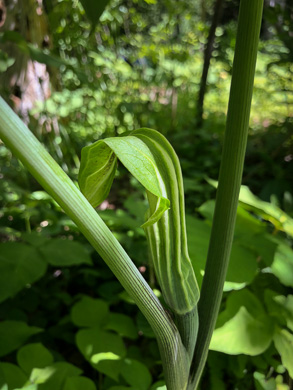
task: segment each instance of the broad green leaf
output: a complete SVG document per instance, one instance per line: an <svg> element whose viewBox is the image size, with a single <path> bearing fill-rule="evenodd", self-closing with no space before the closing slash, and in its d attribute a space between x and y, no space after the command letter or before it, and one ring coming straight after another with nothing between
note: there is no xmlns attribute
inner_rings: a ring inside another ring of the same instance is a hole
<svg viewBox="0 0 293 390"><path fill-rule="evenodd" d="M135 340L138 336L138 332L135 326L133 321L130 317L123 314L115 313L110 313L109 317L105 326L105 329L110 330L117 332L120 336L129 338Z"/></svg>
<svg viewBox="0 0 293 390"><path fill-rule="evenodd" d="M233 292L229 294L226 302L226 306L224 311L222 311L218 317L216 328L220 327L226 322L231 319L236 315L239 310L241 306L245 307L248 311L255 319L259 319L260 321L264 321L268 319L268 317L263 305L255 295L247 289L241 289L243 290Z"/></svg>
<svg viewBox="0 0 293 390"><path fill-rule="evenodd" d="M291 218L284 212L278 207L274 204L263 201L255 196L250 190L247 186L241 186L239 197L239 201L248 209L253 211L257 211L263 218L269 221L273 224L279 229L282 230L292 237L293 237L293 219Z"/></svg>
<svg viewBox="0 0 293 390"><path fill-rule="evenodd" d="M88 18L94 26L98 23L100 17L109 1L110 0L101 0L97 1L93 0L80 0L81 3L85 11Z"/></svg>
<svg viewBox="0 0 293 390"><path fill-rule="evenodd" d="M11 243L4 243L0 244L0 302L1 302L8 298L13 296L21 290L27 285L35 282L45 274L47 267L46 263L35 248L29 246L22 243L15 242Z"/></svg>
<svg viewBox="0 0 293 390"><path fill-rule="evenodd" d="M280 329L275 333L274 338L274 342L275 346L281 357L282 363L286 368L288 371L291 378L293 379L293 334L284 329Z"/></svg>
<svg viewBox="0 0 293 390"><path fill-rule="evenodd" d="M240 307L238 313L230 320L225 323L222 327L215 330L213 334L212 340L210 345L210 349L228 354L234 355L238 354L257 355L265 351L269 346L272 340L272 328L252 317L245 307Z"/></svg>
<svg viewBox="0 0 293 390"><path fill-rule="evenodd" d="M257 272L257 257L255 252L243 246L239 242L234 242L232 247L231 256L228 268L224 290L228 291L232 289L239 289L252 282ZM193 266L198 280L201 285L202 275L203 277L208 250L209 241L211 230L211 225L206 221L196 219L188 215L186 219L187 223L188 243Z"/></svg>
<svg viewBox="0 0 293 390"><path fill-rule="evenodd" d="M78 376L83 372L79 368L69 363L65 362L57 362L49 366L42 369L35 368L32 372L30 378L31 382L38 384L38 390L63 390L63 386L65 385L66 380L70 377L74 377Z"/></svg>
<svg viewBox="0 0 293 390"><path fill-rule="evenodd" d="M62 390L96 390L96 386L94 382L90 379L86 377L81 377L83 376L79 377L71 377L67 378L64 386Z"/></svg>
<svg viewBox="0 0 293 390"><path fill-rule="evenodd" d="M43 245L48 242L48 238L45 236L40 235L35 232L31 232L33 233L22 233L21 238L27 243L33 246L38 247Z"/></svg>
<svg viewBox="0 0 293 390"><path fill-rule="evenodd" d="M80 330L76 335L76 343L79 349L86 359L90 362L92 366L100 372L110 377L115 380L118 380L119 374L121 370L121 363L126 354L126 350L121 337L115 334L102 331L96 328L92 328L90 329Z"/></svg>
<svg viewBox="0 0 293 390"><path fill-rule="evenodd" d="M257 253L257 254L269 267L273 261L275 252L277 247L277 244L267 232L267 228L266 224L245 210L242 206L238 205L234 237L233 243L249 249ZM211 221L213 217L215 205L215 200L211 200L204 203L198 210L201 214Z"/></svg>
<svg viewBox="0 0 293 390"><path fill-rule="evenodd" d="M89 254L81 243L74 241L58 239L53 239L44 244L39 249L48 263L54 266L64 267L69 266L84 264L93 265Z"/></svg>
<svg viewBox="0 0 293 390"><path fill-rule="evenodd" d="M284 243L279 240L279 244L277 248L271 268L272 273L286 286L293 287L293 251L288 245Z"/></svg>
<svg viewBox="0 0 293 390"><path fill-rule="evenodd" d="M285 232L293 238L293 219L287 214L278 207L272 203L266 202L260 199L253 194L247 186L242 185L240 190L239 199L240 204L246 209L250 211L254 212L259 215L264 219L271 222L277 229ZM217 181L210 179L206 179L212 186L217 187L218 184Z"/></svg>
<svg viewBox="0 0 293 390"><path fill-rule="evenodd" d="M216 328L213 334L210 349L221 352L233 355L240 354L245 354L253 356L257 355L265 351L271 343L273 337L274 323L266 313L261 303L252 293L247 290L231 293L228 297L225 310L221 312L218 318Z"/></svg>
<svg viewBox="0 0 293 390"><path fill-rule="evenodd" d="M145 365L135 360L131 359L124 359L121 368L121 374L128 384L132 386L138 390L148 390L152 382L152 378L148 369Z"/></svg>
<svg viewBox="0 0 293 390"><path fill-rule="evenodd" d="M36 343L30 344L24 346L18 350L17 355L17 361L20 367L29 375L34 368L44 368L52 364L54 360L52 355L48 349L44 347L41 343Z"/></svg>
<svg viewBox="0 0 293 390"><path fill-rule="evenodd" d="M8 390L13 390L19 387L21 387L27 382L28 378L24 372L17 366L13 364L9 363L0 363L0 389L6 385Z"/></svg>
<svg viewBox="0 0 293 390"><path fill-rule="evenodd" d="M185 221L184 198L183 182L180 164L177 156L169 142L157 131L145 128L131 132L128 136L104 139L84 148L82 152L79 179L80 189L94 207L101 203L108 194L115 174L117 157L146 190L149 204L146 221L142 226L145 230L157 278L161 287L164 298L169 307L179 315L183 315L195 309L199 296L198 286L188 254Z"/></svg>
<svg viewBox="0 0 293 390"><path fill-rule="evenodd" d="M74 324L81 327L99 327L105 321L107 317L109 312L108 305L105 301L98 299L94 299L85 295L83 298L72 307L71 314L71 318Z"/></svg>
<svg viewBox="0 0 293 390"><path fill-rule="evenodd" d="M31 336L38 333L44 330L36 327L28 326L25 322L11 321L4 321L0 323L0 356L4 356L8 354L21 346Z"/></svg>

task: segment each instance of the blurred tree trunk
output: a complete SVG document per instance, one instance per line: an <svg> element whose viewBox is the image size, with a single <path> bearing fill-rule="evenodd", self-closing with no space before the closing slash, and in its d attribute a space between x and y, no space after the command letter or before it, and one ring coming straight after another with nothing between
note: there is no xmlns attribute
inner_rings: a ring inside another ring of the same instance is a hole
<svg viewBox="0 0 293 390"><path fill-rule="evenodd" d="M224 0L215 0L213 16L207 42L205 46L204 53L204 61L198 97L197 104L197 115L196 119L197 127L201 127L203 121L204 103L204 95L205 97L207 79L210 63L212 55L215 36L216 29L219 23L222 11L222 8Z"/></svg>
<svg viewBox="0 0 293 390"><path fill-rule="evenodd" d="M29 54L19 49L16 43L8 41L0 44L0 49L15 61L7 70L0 75L1 94L10 104L13 102L14 109L28 122L28 113L37 100L44 100L48 97L49 91L49 76L45 65L35 62L30 59ZM0 0L1 32L13 31L18 33L28 42L39 48L43 48L45 43L49 40L48 23L47 16L44 11L43 7L42 0Z"/></svg>

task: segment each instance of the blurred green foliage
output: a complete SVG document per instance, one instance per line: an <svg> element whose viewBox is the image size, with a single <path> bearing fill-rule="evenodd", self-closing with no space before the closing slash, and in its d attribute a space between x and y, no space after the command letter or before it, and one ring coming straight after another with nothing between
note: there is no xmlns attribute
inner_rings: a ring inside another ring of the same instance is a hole
<svg viewBox="0 0 293 390"><path fill-rule="evenodd" d="M13 86L13 75L26 71L26 66L19 66L20 56L46 65L50 80L50 94L45 98L38 98L27 112L16 106L38 138L73 179L77 178L81 147L102 137L118 135L140 127L153 127L167 136L180 157L185 185L189 252L200 284L203 275L213 212L215 194L214 181L218 175L234 48L238 1L226 0L223 15L218 27L205 100L205 120L202 128L196 128L196 98L201 74L203 49L208 34L213 2L177 0L111 0L103 13L91 14L85 0L43 1L42 22L46 28L38 44L32 37L39 31L36 24L28 24L26 34L17 25L9 26L1 33L0 70L11 83L1 85L5 97L28 99L18 80ZM5 146L0 143L1 168L0 177L0 357L0 389L55 390L164 390L159 353L151 328L99 257L56 203L45 193ZM201 388L213 390L227 389L288 390L292 387L293 367L293 253L292 249L293 185L293 145L292 9L289 1L266 2L257 67L246 162L231 259L224 290L224 296ZM148 256L142 225L147 204L142 188L120 165L109 197L99 212L151 285L158 297L162 300ZM19 6L11 15L19 21L27 10Z"/></svg>

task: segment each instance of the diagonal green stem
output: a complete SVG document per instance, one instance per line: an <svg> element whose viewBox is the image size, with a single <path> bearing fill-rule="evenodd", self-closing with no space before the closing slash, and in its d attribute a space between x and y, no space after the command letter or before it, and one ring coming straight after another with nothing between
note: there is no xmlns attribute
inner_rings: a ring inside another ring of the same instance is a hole
<svg viewBox="0 0 293 390"><path fill-rule="evenodd" d="M70 179L39 142L0 96L0 137L29 170L49 194L56 200L66 213L76 224L84 235L101 256L136 303L151 325L157 337L163 362L165 377L169 390L182 390L186 388L188 372L187 353L183 345L178 331L173 321L169 317L149 286L117 240L90 204Z"/></svg>
<svg viewBox="0 0 293 390"><path fill-rule="evenodd" d="M232 79L222 160L220 171L215 211L205 272L199 304L199 328L198 339L190 373L189 390L194 390L198 384L207 356L210 342L217 318L232 245L237 209L239 192L241 183L246 146L256 61L259 36L262 17L263 0L241 0Z"/></svg>

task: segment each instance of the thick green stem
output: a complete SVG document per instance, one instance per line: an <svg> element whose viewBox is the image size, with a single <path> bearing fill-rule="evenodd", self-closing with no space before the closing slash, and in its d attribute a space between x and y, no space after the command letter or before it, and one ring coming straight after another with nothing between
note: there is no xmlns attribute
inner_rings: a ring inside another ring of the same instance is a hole
<svg viewBox="0 0 293 390"><path fill-rule="evenodd" d="M189 390L194 390L198 383L206 361L210 342L217 318L232 245L239 193L241 183L247 138L252 95L258 44L262 15L263 0L241 0L231 87L224 144L222 160L220 171L215 211L206 266L199 303L199 328L198 339L190 373Z"/></svg>
<svg viewBox="0 0 293 390"><path fill-rule="evenodd" d="M175 324L169 317L149 286L117 240L90 204L70 179L23 123L4 101L0 97L0 137L29 170L49 194L56 200L66 213L76 224L84 235L108 265L126 290L134 300L151 325L157 337L162 357L166 382L169 390L185 390L188 376L188 362L187 353L182 344L181 338Z"/></svg>

